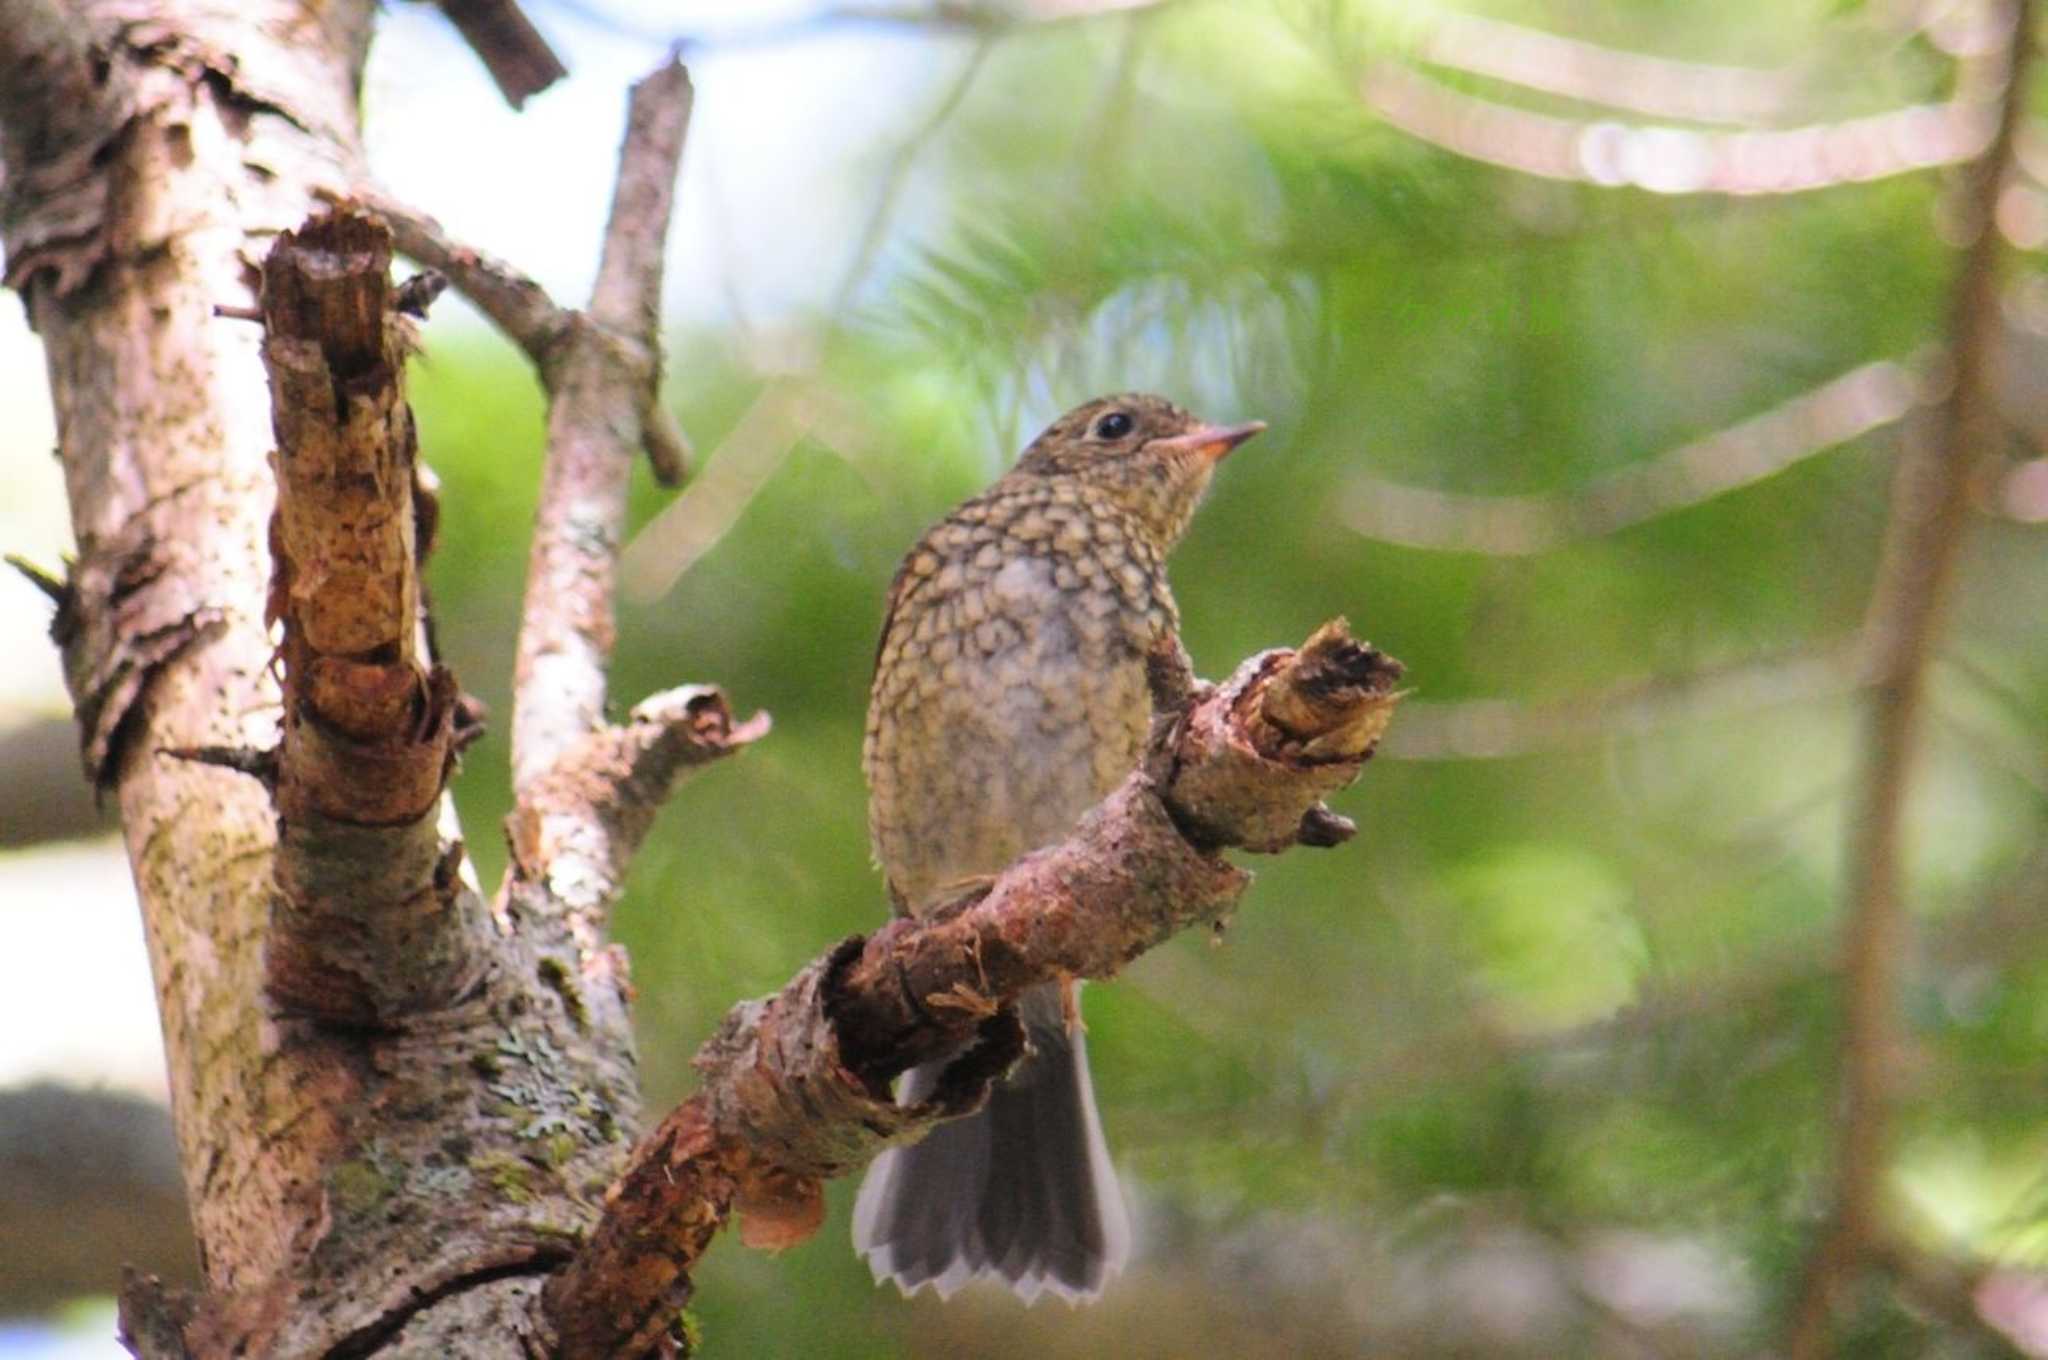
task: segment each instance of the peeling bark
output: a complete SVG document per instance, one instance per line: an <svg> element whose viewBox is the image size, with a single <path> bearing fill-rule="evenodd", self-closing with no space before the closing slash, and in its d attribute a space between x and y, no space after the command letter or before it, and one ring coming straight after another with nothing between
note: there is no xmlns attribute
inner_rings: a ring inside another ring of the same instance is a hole
<svg viewBox="0 0 2048 1360"><path fill-rule="evenodd" d="M464 861L442 790L455 757L459 690L451 673L422 652L417 434L403 394L403 364L413 345L410 322L397 313L388 229L368 216L341 210L280 235L265 259L262 290L263 356L271 387L278 499L270 536L274 570L265 617L281 626L284 723L273 791L280 825L276 908L266 961L271 998L286 1012L352 1025L386 1024L397 1017L454 1002L476 988L493 950L487 909Z"/></svg>
<svg viewBox="0 0 2048 1360"><path fill-rule="evenodd" d="M411 424L395 386L400 359L384 314L385 258L348 233L323 247L338 276L279 264L257 309L258 264L339 187L362 181L353 112L372 4L219 6L199 0L103 0L0 12L0 119L7 261L47 351L80 561L59 589L58 623L89 773L118 803L142 902L165 1031L174 1119L206 1288L190 1295L135 1277L123 1294L124 1332L141 1355L526 1354L522 1311L589 1225L640 1117L629 1035L608 949L585 950L548 874L508 882L492 918L463 879L459 831L442 815L441 784L459 735L453 683L419 648L416 567L433 515L412 485ZM743 742L714 694L626 730L628 788L652 787ZM284 625L281 654L267 636L268 613Z"/></svg>

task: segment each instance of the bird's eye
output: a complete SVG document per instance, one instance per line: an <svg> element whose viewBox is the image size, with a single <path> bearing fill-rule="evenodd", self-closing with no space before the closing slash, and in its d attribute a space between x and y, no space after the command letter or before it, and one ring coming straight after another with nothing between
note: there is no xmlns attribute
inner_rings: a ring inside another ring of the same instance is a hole
<svg viewBox="0 0 2048 1360"><path fill-rule="evenodd" d="M1134 427L1134 421L1128 413L1121 411L1112 411L1099 418L1093 431L1097 438L1108 440L1120 439L1131 433Z"/></svg>

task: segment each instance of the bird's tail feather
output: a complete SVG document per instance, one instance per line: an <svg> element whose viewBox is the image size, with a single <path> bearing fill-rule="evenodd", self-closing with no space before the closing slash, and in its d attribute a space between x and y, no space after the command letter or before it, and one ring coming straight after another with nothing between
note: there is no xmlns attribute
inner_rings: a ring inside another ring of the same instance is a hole
<svg viewBox="0 0 2048 1360"><path fill-rule="evenodd" d="M1035 1051L1007 1081L998 1084L981 1112L941 1124L919 1143L885 1152L869 1170L854 1212L854 1247L868 1259L877 1281L892 1280L908 1295L930 1284L943 1299L974 1278L1000 1279L1028 1303L1047 1291L1071 1303L1092 1300L1126 1263L1131 1242L1128 1220L1100 1126L1082 1036L1064 1022L1058 988L1027 993L1020 1008ZM900 1097L906 1105L928 1097L944 1064L914 1069Z"/></svg>

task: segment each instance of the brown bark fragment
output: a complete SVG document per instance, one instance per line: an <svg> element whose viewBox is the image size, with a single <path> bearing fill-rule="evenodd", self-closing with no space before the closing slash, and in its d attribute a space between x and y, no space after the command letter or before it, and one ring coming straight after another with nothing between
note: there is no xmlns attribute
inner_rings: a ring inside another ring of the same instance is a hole
<svg viewBox="0 0 2048 1360"><path fill-rule="evenodd" d="M444 841L437 810L453 762L459 689L450 671L422 657L417 441L401 383L412 328L395 310L389 231L371 216L341 208L278 236L263 270L264 362L270 376L278 497L270 534L274 570L265 613L281 626L285 719L274 794L282 832L276 869L279 894L265 967L271 994L286 1011L358 1025L384 1025L396 1017L453 1001L475 988L492 950L482 898L456 873L460 844Z"/></svg>
<svg viewBox="0 0 2048 1360"><path fill-rule="evenodd" d="M164 536L174 508L166 506L141 513L109 540L92 542L53 597L57 605L50 631L63 656L68 690L73 695L85 775L98 788L104 788L119 760L134 709L157 671L223 623L224 611L202 603L195 588L193 548L174 536Z"/></svg>

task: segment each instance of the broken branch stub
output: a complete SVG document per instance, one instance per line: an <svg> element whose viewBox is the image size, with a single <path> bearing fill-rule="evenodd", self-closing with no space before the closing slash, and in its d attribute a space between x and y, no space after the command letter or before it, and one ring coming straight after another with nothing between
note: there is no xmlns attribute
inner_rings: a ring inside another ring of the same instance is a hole
<svg viewBox="0 0 2048 1360"><path fill-rule="evenodd" d="M1354 780L1390 722L1403 669L1398 661L1352 638L1343 618L1323 624L1299 651L1275 650L1247 660L1223 688L1234 697L1228 705L1198 701L1183 718L1179 741L1154 754L1152 768L1177 823L1198 843L1273 853L1295 844L1328 845L1346 840L1355 828L1319 803ZM1296 804L1302 789L1315 788L1318 801L1304 810Z"/></svg>
<svg viewBox="0 0 2048 1360"><path fill-rule="evenodd" d="M473 983L485 954L478 946L484 913L476 892L460 880L460 845L443 840L437 821L441 793L454 758L460 693L452 674L424 654L419 572L421 507L415 427L401 384L412 328L395 310L389 230L370 215L343 207L281 234L265 262L261 300L264 362L270 379L278 498L270 532L273 572L266 612L280 627L285 717L274 793L280 824L275 931L267 957L270 992L289 1010L366 1023L451 1001Z"/></svg>

